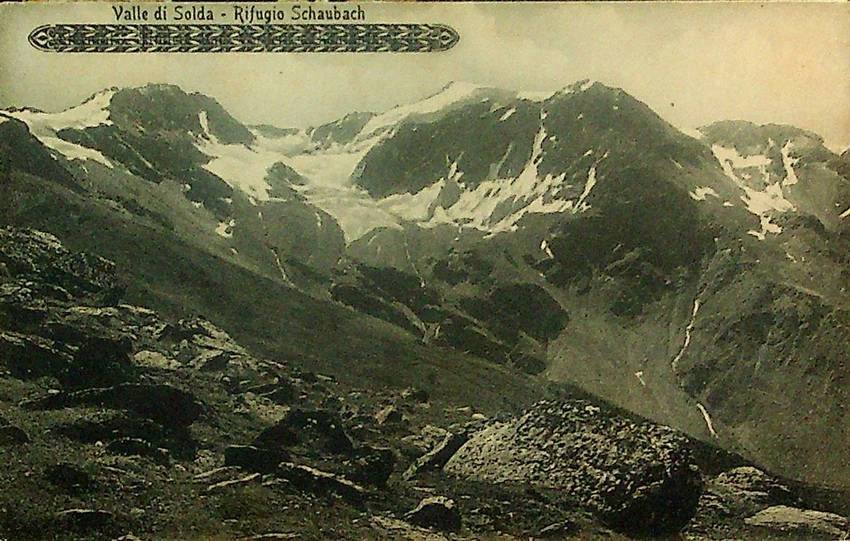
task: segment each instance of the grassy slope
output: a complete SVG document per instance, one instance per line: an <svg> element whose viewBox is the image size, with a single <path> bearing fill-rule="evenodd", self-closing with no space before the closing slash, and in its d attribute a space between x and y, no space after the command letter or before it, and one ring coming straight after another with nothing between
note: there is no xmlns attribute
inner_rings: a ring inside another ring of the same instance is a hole
<svg viewBox="0 0 850 541"><path fill-rule="evenodd" d="M75 194L56 185L25 175L13 175L10 179L15 196L0 201L0 221L42 229L55 234L72 249L89 251L115 261L128 283L127 301L156 309L173 318L192 313L201 314L230 332L238 341L266 356L292 360L304 367L336 375L343 383L373 388L415 386L426 389L439 401L470 405L486 413L515 409L542 397L541 385L475 358L449 350L422 346L410 335L390 325L329 302L318 300L181 242L169 232L148 224L130 213L119 212L103 202Z"/></svg>

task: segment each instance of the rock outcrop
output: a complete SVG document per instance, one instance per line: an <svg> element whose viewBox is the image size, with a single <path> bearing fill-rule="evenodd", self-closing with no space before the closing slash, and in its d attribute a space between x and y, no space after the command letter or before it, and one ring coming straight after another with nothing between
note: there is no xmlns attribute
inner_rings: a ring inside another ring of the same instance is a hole
<svg viewBox="0 0 850 541"><path fill-rule="evenodd" d="M662 534L678 531L690 520L696 510L702 488L701 476L691 457L688 440L672 429L624 417L583 400L563 402L540 402L519 418L506 422L496 422L471 437L446 464L445 471L462 478L498 483L520 483L565 492L580 506L590 509L615 529L632 534Z"/></svg>
<svg viewBox="0 0 850 541"><path fill-rule="evenodd" d="M774 506L763 510L749 518L745 519L746 524L758 528L808 539L845 539L850 531L850 522L845 518L833 513L802 509L786 506Z"/></svg>
<svg viewBox="0 0 850 541"><path fill-rule="evenodd" d="M412 523L420 526L431 527L441 530L452 531L460 530L461 524L461 517L454 501L450 499L440 496L434 496L422 500L422 501L404 517Z"/></svg>

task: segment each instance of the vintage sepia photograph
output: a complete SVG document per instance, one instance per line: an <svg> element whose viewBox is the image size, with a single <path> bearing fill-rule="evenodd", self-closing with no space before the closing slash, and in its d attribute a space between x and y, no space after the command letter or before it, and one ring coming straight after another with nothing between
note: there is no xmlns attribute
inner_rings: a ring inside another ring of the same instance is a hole
<svg viewBox="0 0 850 541"><path fill-rule="evenodd" d="M681 540L850 540L850 5L844 3L291 3L36 2L0 4L0 540Z"/></svg>

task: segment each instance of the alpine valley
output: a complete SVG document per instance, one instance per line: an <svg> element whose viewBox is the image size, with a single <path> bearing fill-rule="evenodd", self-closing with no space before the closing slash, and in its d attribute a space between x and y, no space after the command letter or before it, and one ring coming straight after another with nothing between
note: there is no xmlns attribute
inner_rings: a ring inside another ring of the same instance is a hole
<svg viewBox="0 0 850 541"><path fill-rule="evenodd" d="M243 124L211 97L167 85L107 89L58 114L23 108L0 110L0 458L0 539L46 538L201 539L581 539L676 536L686 539L834 539L848 535L850 481L850 150L836 155L817 134L787 125L721 121L685 134L626 92L589 80L549 93L525 93L454 82L426 99L380 113L353 112L333 122L309 128Z"/></svg>

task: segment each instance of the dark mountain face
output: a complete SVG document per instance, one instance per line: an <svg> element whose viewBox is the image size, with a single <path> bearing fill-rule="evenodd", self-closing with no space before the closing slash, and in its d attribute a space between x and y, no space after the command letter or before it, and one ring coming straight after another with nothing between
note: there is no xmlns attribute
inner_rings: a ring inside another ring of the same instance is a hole
<svg viewBox="0 0 850 541"><path fill-rule="evenodd" d="M48 179L61 184L71 189L81 189L72 174L68 172L30 132L25 123L13 118L0 116L0 185L9 186L9 175L15 170L34 176Z"/></svg>
<svg viewBox="0 0 850 541"><path fill-rule="evenodd" d="M456 86L426 100L381 114L353 113L335 122L307 130L243 126L211 98L165 86L113 91L80 113L9 112L16 119L0 123L0 171L5 174L3 212L6 223L39 226L78 246L96 249L130 268L140 252L149 259L134 271L139 299L148 291L163 310L198 309L247 341L378 382L406 377L447 379L445 394L458 391L457 375L473 357L478 375L491 370L508 389L532 374L543 380L574 384L636 413L737 451L786 475L840 485L848 478L845 358L850 338L848 319L850 193L844 156L832 154L817 135L787 126L723 122L703 128L700 140L684 135L627 92L583 81L545 98ZM285 322L258 331L258 321Z"/></svg>
<svg viewBox="0 0 850 541"><path fill-rule="evenodd" d="M453 162L464 175L458 181L466 188L475 188L484 179L512 177L519 174L531 155L533 140L539 124L540 105L521 100L514 105L500 105L498 101L486 99L473 102L433 122L421 124L415 120L401 124L391 137L371 149L360 164L355 181L373 197L379 198L398 193L415 193L445 176Z"/></svg>
<svg viewBox="0 0 850 541"><path fill-rule="evenodd" d="M348 114L339 120L322 125L308 130L308 134L315 143L324 148L334 145L344 145L352 142L365 126L369 120L375 116L375 113L363 112L355 112Z"/></svg>
<svg viewBox="0 0 850 541"><path fill-rule="evenodd" d="M82 128L70 127L59 130L57 136L67 141L100 151L106 157L125 166L128 171L151 182L158 183L169 180L188 186L186 197L191 201L203 204L221 218L227 217L229 210L227 200L232 197L232 188L220 178L203 168L210 158L197 147L196 140L202 136L219 138L223 143L250 144L254 139L253 134L235 120L214 100L205 96L187 94L177 87L166 85L150 85L136 89L115 90L108 101L108 122Z"/></svg>
<svg viewBox="0 0 850 541"><path fill-rule="evenodd" d="M116 92L110 104L110 118L114 124L124 131L130 131L162 133L175 132L179 134L191 133L198 136L207 132L225 144L251 144L255 138L252 132L235 119L215 100L201 94L186 94L179 87L168 85L151 85L138 89L127 89ZM208 125L205 129L200 118L201 112L205 113Z"/></svg>

